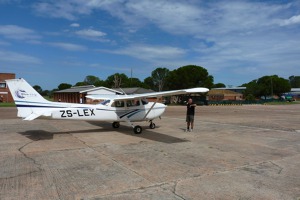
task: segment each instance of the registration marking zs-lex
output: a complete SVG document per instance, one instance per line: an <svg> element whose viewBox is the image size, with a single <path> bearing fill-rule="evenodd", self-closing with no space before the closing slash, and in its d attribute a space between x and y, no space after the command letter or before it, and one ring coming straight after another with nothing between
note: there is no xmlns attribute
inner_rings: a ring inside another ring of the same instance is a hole
<svg viewBox="0 0 300 200"><path fill-rule="evenodd" d="M84 109L82 110L75 110L77 111L71 110L60 110L61 116L61 118L71 117L76 116L80 117L89 116L95 116L94 109Z"/></svg>

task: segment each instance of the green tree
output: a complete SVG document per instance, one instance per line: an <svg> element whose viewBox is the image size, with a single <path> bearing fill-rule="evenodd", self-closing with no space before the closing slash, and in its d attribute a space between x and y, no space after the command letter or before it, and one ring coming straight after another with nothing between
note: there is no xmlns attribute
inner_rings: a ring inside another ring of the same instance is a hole
<svg viewBox="0 0 300 200"><path fill-rule="evenodd" d="M200 66L192 65L187 65L174 70L170 72L167 78L168 85L169 89L181 89L197 87L204 87L211 88L213 85L213 76L209 75L206 69Z"/></svg>
<svg viewBox="0 0 300 200"><path fill-rule="evenodd" d="M145 77L143 84L144 82L144 86L145 88L155 90L155 85L154 85L152 77L147 77L146 79Z"/></svg>
<svg viewBox="0 0 300 200"><path fill-rule="evenodd" d="M152 71L151 75L153 83L156 87L157 87L158 91L162 91L164 88L165 83L166 79L170 72L169 69L165 68L158 68L153 71Z"/></svg>
<svg viewBox="0 0 300 200"><path fill-rule="evenodd" d="M300 88L300 76L290 76L289 79L290 84L292 88Z"/></svg>
<svg viewBox="0 0 300 200"><path fill-rule="evenodd" d="M116 88L125 87L129 87L130 83L129 82L129 78L124 73L120 74L118 73L116 73L106 78L105 83L107 87Z"/></svg>
<svg viewBox="0 0 300 200"><path fill-rule="evenodd" d="M137 78L130 78L129 81L129 87L145 87L145 84L142 82Z"/></svg>
<svg viewBox="0 0 300 200"><path fill-rule="evenodd" d="M86 82L78 82L73 86L83 86L88 85Z"/></svg>
<svg viewBox="0 0 300 200"><path fill-rule="evenodd" d="M101 80L100 79L100 78L97 77L92 75L89 75L85 77L84 82L88 84L86 85L94 85Z"/></svg>
<svg viewBox="0 0 300 200"><path fill-rule="evenodd" d="M42 89L39 85L34 85L33 88L40 94L42 94L43 90Z"/></svg>
<svg viewBox="0 0 300 200"><path fill-rule="evenodd" d="M226 85L222 83L217 83L213 85L212 88L226 88Z"/></svg>
<svg viewBox="0 0 300 200"><path fill-rule="evenodd" d="M257 98L264 97L266 100L267 96L270 96L275 95L279 96L283 93L289 92L291 88L289 81L276 75L272 75L274 76L264 76L256 80L254 80L242 86L246 86L246 89L243 96L247 96L251 94Z"/></svg>
<svg viewBox="0 0 300 200"><path fill-rule="evenodd" d="M72 87L72 85L67 83L61 83L58 87L59 91L60 90L68 89Z"/></svg>

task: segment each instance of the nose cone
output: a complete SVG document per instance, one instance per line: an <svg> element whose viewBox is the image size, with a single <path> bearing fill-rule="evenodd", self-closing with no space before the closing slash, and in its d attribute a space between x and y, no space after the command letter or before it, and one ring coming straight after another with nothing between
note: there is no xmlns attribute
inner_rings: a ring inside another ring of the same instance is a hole
<svg viewBox="0 0 300 200"><path fill-rule="evenodd" d="M156 108L156 113L158 117L162 115L164 112L167 106L166 105L161 103L157 103L156 107L157 109Z"/></svg>

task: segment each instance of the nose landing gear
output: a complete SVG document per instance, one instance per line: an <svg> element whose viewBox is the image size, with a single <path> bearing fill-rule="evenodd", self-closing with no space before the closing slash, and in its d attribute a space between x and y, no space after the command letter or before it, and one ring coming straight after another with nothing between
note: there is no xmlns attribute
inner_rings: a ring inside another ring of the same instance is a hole
<svg viewBox="0 0 300 200"><path fill-rule="evenodd" d="M155 129L156 126L155 123L151 122L153 121L151 119L149 127L151 129Z"/></svg>

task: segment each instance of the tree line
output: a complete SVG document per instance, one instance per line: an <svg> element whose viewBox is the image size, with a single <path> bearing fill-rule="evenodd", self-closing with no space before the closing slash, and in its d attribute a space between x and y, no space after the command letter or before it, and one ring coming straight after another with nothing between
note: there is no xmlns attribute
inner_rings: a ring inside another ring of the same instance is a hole
<svg viewBox="0 0 300 200"><path fill-rule="evenodd" d="M210 89L215 88L222 88L227 86L223 83L214 83L214 77L208 73L206 69L200 66L192 65L186 65L173 70L159 67L152 71L150 76L146 78L142 81L135 77L129 77L123 73L116 73L107 77L105 80L101 80L98 76L90 75L86 76L84 80L78 82L74 85L67 83L60 83L57 88L51 91L47 90L42 90L41 86L35 85L34 87L38 92L44 96L52 96L53 92L70 88L73 86L78 86L93 85L97 87L103 86L110 88L117 88L140 87L157 91L172 90L196 87L205 87ZM289 79L285 79L276 75L264 76L262 77L241 85L247 89L244 92L244 98L249 99L258 98L262 96L267 97L267 96L276 95L280 96L283 93L289 92L291 88L300 88L300 76L290 76Z"/></svg>

